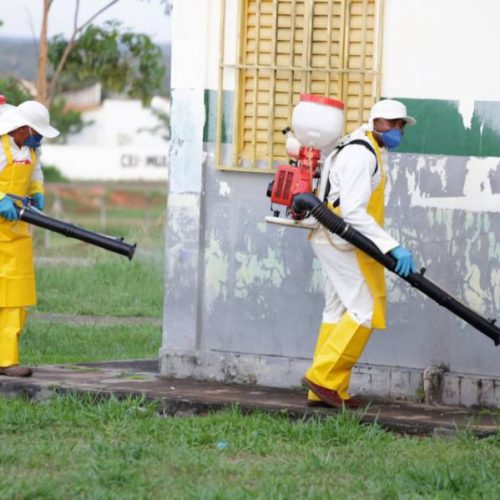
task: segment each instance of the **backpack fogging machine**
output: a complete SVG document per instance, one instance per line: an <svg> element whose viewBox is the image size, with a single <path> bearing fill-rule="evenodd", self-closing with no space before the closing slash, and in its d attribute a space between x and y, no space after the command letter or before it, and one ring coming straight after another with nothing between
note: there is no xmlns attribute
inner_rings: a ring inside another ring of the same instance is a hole
<svg viewBox="0 0 500 500"><path fill-rule="evenodd" d="M22 201L22 206L15 205L20 220L44 229L64 235L104 249L128 257L130 261L134 255L136 244L129 244L123 241L123 238L118 238L87 230L72 223L63 221L46 215L36 209L29 206L29 200L11 194L7 195L13 198Z"/></svg>
<svg viewBox="0 0 500 500"><path fill-rule="evenodd" d="M268 186L267 194L271 199L271 209L274 215L265 217L269 223L306 228L314 227L310 220L317 221L332 233L336 234L381 264L393 273L397 262L391 255L382 253L373 242L348 224L331 210L328 205L314 194L315 185L321 182L320 176L322 159L321 150L335 145L341 135L344 124L343 107L342 102L320 96L301 95L299 103L294 107L292 118L293 133L289 130L284 131L287 135L286 147L287 153L291 158L289 165L278 166L274 179ZM491 339L497 347L500 343L500 329L496 325L496 319L487 319L461 302L424 276L425 267L418 272L412 273L406 278L399 277ZM280 211L274 205L285 206L285 217L280 217Z"/></svg>
<svg viewBox="0 0 500 500"><path fill-rule="evenodd" d="M267 222L283 225L301 227L310 227L311 220L307 221L304 212L299 213L294 210L292 201L294 196L301 193L313 193L318 186L322 164L322 150L332 149L342 134L344 123L343 113L344 105L341 101L322 96L307 94L301 94L299 103L294 107L292 118L292 128L287 128L282 132L287 136L285 148L290 160L288 165L279 165L273 181L269 184L267 194L271 199L271 209L274 215L266 217ZM281 212L275 205L285 206L285 217L281 217Z"/></svg>

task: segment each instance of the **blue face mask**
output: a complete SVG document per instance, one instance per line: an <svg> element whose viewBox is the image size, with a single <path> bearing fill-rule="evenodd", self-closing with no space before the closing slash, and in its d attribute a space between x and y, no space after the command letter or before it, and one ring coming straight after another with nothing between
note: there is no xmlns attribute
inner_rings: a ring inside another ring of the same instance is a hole
<svg viewBox="0 0 500 500"><path fill-rule="evenodd" d="M400 145L403 135L402 131L399 129L391 129L381 133L381 140L384 145L389 149L393 149Z"/></svg>
<svg viewBox="0 0 500 500"><path fill-rule="evenodd" d="M43 136L35 133L36 134L31 135L24 141L24 145L30 148L36 149L40 147Z"/></svg>

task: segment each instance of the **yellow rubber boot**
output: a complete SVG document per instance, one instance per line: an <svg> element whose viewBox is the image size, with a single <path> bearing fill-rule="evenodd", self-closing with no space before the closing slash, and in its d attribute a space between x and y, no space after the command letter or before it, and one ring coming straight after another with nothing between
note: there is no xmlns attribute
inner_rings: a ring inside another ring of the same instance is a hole
<svg viewBox="0 0 500 500"><path fill-rule="evenodd" d="M27 317L27 312L25 308L16 308L0 308L0 367L2 368L19 364L19 354L18 341Z"/></svg>
<svg viewBox="0 0 500 500"><path fill-rule="evenodd" d="M333 332L337 325L332 323L322 323L319 330L315 349L313 359L316 357L321 350L323 346ZM309 401L321 401L321 399L309 389L307 397Z"/></svg>
<svg viewBox="0 0 500 500"><path fill-rule="evenodd" d="M346 312L332 333L326 340L313 360L313 363L306 376L309 380L318 385L337 391L340 397L344 399L349 399L348 389L352 368L360 357L371 335L372 329L364 327L359 324Z"/></svg>

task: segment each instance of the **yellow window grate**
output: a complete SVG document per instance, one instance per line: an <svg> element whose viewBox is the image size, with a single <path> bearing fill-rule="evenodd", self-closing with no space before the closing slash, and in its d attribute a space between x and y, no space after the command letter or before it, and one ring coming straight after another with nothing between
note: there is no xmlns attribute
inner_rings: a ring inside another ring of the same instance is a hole
<svg viewBox="0 0 500 500"><path fill-rule="evenodd" d="M343 100L346 106L346 132L351 131L368 119L369 111L380 92L380 36L383 0L239 0L240 29L238 46L234 61L228 61L226 43L234 44L235 40L226 40L225 25L226 0L221 0L221 36L219 78L219 97L217 131L217 167L225 169L264 172L271 172L276 164L286 160L282 130L290 124L292 110L302 92L325 95ZM222 132L222 92L224 80L231 71L236 83L234 119L232 166L220 166L220 152Z"/></svg>

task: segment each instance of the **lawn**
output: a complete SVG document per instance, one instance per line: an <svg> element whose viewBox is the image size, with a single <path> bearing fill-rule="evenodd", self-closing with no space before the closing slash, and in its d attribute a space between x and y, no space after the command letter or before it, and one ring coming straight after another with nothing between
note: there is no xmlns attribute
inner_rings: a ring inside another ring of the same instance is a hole
<svg viewBox="0 0 500 500"><path fill-rule="evenodd" d="M96 326L68 324L46 321L35 320L29 320L25 333L21 339L21 351L23 363L31 366L41 364L56 364L116 360L153 358L158 356L158 351L161 345L161 327L153 324Z"/></svg>
<svg viewBox="0 0 500 500"><path fill-rule="evenodd" d="M131 261L124 257L112 254L102 256L89 264L37 266L37 283L38 297L37 312L79 314L101 316L129 316L162 318L163 286L163 270L161 260L143 257L139 254Z"/></svg>
<svg viewBox="0 0 500 500"><path fill-rule="evenodd" d="M147 183L107 183L95 184L47 185L47 213L90 229L114 236L124 236L129 243L138 242L136 254L131 262L123 256L38 228L34 232L38 302L31 312L21 343L22 362L30 365L55 363L147 358L156 357L161 344L161 327L157 325L163 313L163 231L167 188ZM114 325L80 325L70 321L64 323L37 320L37 313L151 319L156 321L123 325L123 320Z"/></svg>
<svg viewBox="0 0 500 500"><path fill-rule="evenodd" d="M158 406L134 399L119 401L114 399L98 402L89 397L55 397L49 404L34 404L21 399L0 399L0 439L2 443L0 458L0 499L104 498L129 499L164 498L194 499L283 498L438 498L443 499L500 498L499 465L500 436L478 440L464 433L452 440L429 438L418 439L399 436L385 432L375 425L361 426L356 417L344 414L322 421L290 421L283 416L271 416L258 412L244 416L236 409L194 417L181 418L163 417Z"/></svg>

